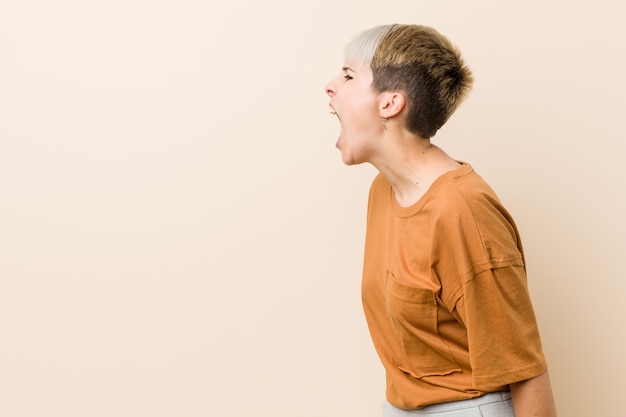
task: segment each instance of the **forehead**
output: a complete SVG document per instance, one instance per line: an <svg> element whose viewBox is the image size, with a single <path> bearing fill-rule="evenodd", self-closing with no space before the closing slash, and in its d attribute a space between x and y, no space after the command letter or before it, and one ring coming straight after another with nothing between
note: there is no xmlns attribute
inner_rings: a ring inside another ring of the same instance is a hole
<svg viewBox="0 0 626 417"><path fill-rule="evenodd" d="M353 60L349 59L345 61L345 62L342 68L343 71L348 72L352 75L355 74L362 76L372 75L372 72L370 66L363 62L359 60Z"/></svg>

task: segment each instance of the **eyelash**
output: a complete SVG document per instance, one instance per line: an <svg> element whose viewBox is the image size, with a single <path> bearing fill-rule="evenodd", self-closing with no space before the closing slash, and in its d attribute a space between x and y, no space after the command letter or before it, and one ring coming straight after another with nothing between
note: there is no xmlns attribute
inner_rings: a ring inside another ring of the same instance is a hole
<svg viewBox="0 0 626 417"><path fill-rule="evenodd" d="M347 74L342 77L346 80L350 80L354 78L353 77Z"/></svg>

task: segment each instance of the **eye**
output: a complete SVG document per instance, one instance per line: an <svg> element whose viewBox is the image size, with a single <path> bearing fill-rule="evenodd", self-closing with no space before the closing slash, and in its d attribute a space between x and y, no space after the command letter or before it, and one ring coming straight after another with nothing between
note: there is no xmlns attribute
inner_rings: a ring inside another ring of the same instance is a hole
<svg viewBox="0 0 626 417"><path fill-rule="evenodd" d="M348 80L350 80L354 78L348 74L346 74L342 77L347 81Z"/></svg>

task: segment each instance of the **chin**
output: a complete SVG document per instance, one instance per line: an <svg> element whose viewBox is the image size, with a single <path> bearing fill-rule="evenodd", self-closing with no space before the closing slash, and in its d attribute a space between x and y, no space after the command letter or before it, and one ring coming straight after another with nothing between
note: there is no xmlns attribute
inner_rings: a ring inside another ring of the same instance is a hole
<svg viewBox="0 0 626 417"><path fill-rule="evenodd" d="M361 163L361 162L356 160L353 155L349 154L346 154L342 153L342 159L343 163L347 166L357 165Z"/></svg>

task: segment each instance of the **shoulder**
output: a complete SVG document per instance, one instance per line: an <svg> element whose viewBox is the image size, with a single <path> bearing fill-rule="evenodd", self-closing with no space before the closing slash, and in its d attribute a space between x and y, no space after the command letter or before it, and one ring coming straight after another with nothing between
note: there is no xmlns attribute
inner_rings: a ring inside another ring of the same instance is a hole
<svg viewBox="0 0 626 417"><path fill-rule="evenodd" d="M440 178L433 184L431 196L429 202L439 209L442 214L455 215L471 215L471 216L496 212L506 211L500 200L495 192L487 182L468 164L464 164L460 169L450 172Z"/></svg>
<svg viewBox="0 0 626 417"><path fill-rule="evenodd" d="M513 218L508 210L504 206L494 191L481 176L476 173L468 164L457 172L449 176L437 186L429 203L436 229L447 237L456 237L458 241L470 241L481 246L489 259L510 259L512 254L515 259L519 261L522 250L519 232Z"/></svg>

